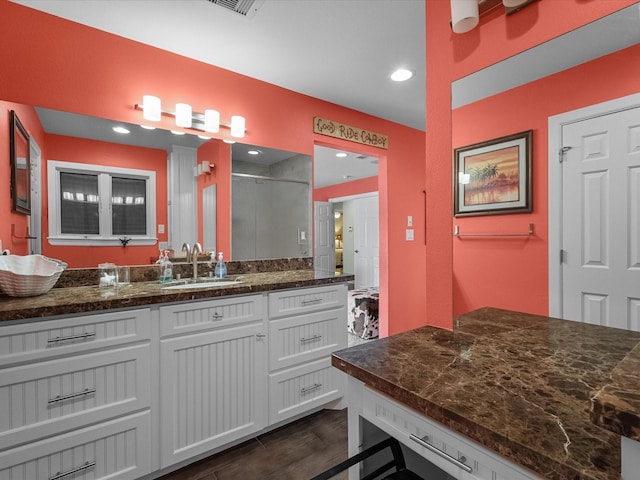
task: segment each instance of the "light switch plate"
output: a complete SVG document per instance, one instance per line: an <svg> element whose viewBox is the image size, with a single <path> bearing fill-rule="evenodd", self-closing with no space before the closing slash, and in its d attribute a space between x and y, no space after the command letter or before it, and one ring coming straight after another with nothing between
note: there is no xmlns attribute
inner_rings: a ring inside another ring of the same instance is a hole
<svg viewBox="0 0 640 480"><path fill-rule="evenodd" d="M413 219L411 215L410 215L408 216L407 217L407 226L409 227L413 226Z"/></svg>
<svg viewBox="0 0 640 480"><path fill-rule="evenodd" d="M413 241L414 239L414 230L412 229L406 229L406 240L409 241Z"/></svg>

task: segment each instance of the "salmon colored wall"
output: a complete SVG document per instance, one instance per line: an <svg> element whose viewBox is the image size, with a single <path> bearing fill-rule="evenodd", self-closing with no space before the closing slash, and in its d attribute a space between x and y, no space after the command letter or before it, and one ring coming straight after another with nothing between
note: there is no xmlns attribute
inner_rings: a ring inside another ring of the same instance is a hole
<svg viewBox="0 0 640 480"><path fill-rule="evenodd" d="M488 305L543 315L548 314L548 130L547 117L639 92L640 64L640 44L579 66L457 109L453 113L453 148L529 129L534 129L533 148L533 189L534 208L532 214L455 218L453 224L458 224L461 232L526 232L529 223L534 223L534 237L490 238L455 238L453 246L454 256L454 315ZM593 88L595 85L606 85L606 88ZM491 122L481 121L491 117Z"/></svg>
<svg viewBox="0 0 640 480"><path fill-rule="evenodd" d="M48 191L46 179L48 170L46 160L53 160L133 169L151 170L156 172L156 223L167 225L167 153L163 150L123 145L65 136L46 134L45 141L47 156L43 158L43 187L42 191L43 205L42 223L43 233L48 232ZM68 263L70 268L95 268L99 263L110 262L121 265L149 264L151 257L158 257L158 245L140 246L101 246L52 246L46 239L43 243L43 254L49 257L63 259ZM164 234L157 234L158 242L167 242L166 230Z"/></svg>
<svg viewBox="0 0 640 480"><path fill-rule="evenodd" d="M374 192L378 190L378 177L376 176L366 178L316 189L313 192L313 201L327 202L329 199L361 194L370 192Z"/></svg>
<svg viewBox="0 0 640 480"><path fill-rule="evenodd" d="M424 238L409 243L403 238L406 215L414 215L416 231L422 232L425 155L425 137L424 132L300 94L244 76L71 22L4 0L0 0L0 63L3 73L0 79L0 99L134 123L140 120L142 114L134 109L144 93L160 96L165 106L181 101L191 104L196 112L212 106L221 111L223 122L233 113L246 117L247 134L243 142L312 155L314 143L353 151L353 143L313 134L313 118L317 116L387 135L390 146L379 159L381 300L380 313L382 334L404 330L425 323L424 272L425 253ZM220 216L218 228L221 235L229 226L230 217ZM358 150L380 154L380 149L358 145ZM159 126L171 127L167 118ZM220 138L228 133L223 129Z"/></svg>
<svg viewBox="0 0 640 480"><path fill-rule="evenodd" d="M23 126L29 135L34 138L44 156L45 152L44 143L44 132L34 108L20 104L0 100L0 180L0 207L0 240L2 240L2 250L8 249L12 254L21 255L29 255L29 241L23 238L17 238L26 236L29 228L29 216L13 212L10 185L11 174L10 159L10 111L14 110ZM12 225L16 235L12 237Z"/></svg>
<svg viewBox="0 0 640 480"><path fill-rule="evenodd" d="M426 135L426 193L427 243L426 268L427 323L448 328L452 326L453 297L452 190L452 122L450 83L455 80L634 3L637 0L615 0L586 2L582 0L548 1L535 2L507 18L500 7L482 16L479 27L463 35L453 34L449 26L450 4L448 0L425 1L426 41L426 90L427 94ZM528 272L517 269L515 281L523 284ZM471 256L483 254L482 243L466 252ZM466 292L467 284L464 278L456 278L456 288ZM518 265L524 263L525 255L521 252L510 255ZM492 218L485 224L492 227ZM493 266L498 272L504 267ZM518 304L511 307L518 309L522 305Z"/></svg>

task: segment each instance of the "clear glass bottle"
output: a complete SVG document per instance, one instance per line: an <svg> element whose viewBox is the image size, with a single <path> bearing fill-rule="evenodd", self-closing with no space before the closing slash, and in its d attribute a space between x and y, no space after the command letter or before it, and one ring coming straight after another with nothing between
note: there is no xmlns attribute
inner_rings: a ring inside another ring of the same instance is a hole
<svg viewBox="0 0 640 480"><path fill-rule="evenodd" d="M219 252L218 255L218 259L214 270L214 274L215 278L225 278L227 275L227 268L223 258L223 252Z"/></svg>
<svg viewBox="0 0 640 480"><path fill-rule="evenodd" d="M169 259L168 251L164 251L164 260L161 268L163 272L162 274L161 281L163 283L170 283L173 279L172 263Z"/></svg>

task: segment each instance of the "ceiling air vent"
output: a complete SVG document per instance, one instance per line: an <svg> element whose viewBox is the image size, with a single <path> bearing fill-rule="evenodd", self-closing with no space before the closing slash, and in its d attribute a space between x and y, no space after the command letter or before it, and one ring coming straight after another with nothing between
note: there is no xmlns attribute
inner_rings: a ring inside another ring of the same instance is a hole
<svg viewBox="0 0 640 480"><path fill-rule="evenodd" d="M206 0L209 2L246 17L249 18L253 17L264 2L264 0Z"/></svg>

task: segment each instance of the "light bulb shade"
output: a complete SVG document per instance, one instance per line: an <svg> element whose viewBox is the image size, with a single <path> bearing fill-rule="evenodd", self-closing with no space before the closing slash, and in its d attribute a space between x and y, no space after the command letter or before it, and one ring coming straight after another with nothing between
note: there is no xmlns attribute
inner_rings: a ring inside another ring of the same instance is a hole
<svg viewBox="0 0 640 480"><path fill-rule="evenodd" d="M180 127L191 128L192 124L192 109L189 104L181 103L177 103L176 106L175 113L176 125Z"/></svg>
<svg viewBox="0 0 640 480"><path fill-rule="evenodd" d="M204 113L204 130L208 132L215 133L219 132L220 120L220 114L218 110L207 109Z"/></svg>
<svg viewBox="0 0 640 480"><path fill-rule="evenodd" d="M479 21L479 15L478 0L450 0L451 8L451 23L453 32L459 34L468 32L477 26Z"/></svg>
<svg viewBox="0 0 640 480"><path fill-rule="evenodd" d="M230 133L232 137L240 138L244 137L245 133L245 118L241 116L231 116L231 129Z"/></svg>
<svg viewBox="0 0 640 480"><path fill-rule="evenodd" d="M161 121L161 102L160 98L155 96L149 95L143 95L143 119L150 121Z"/></svg>
<svg viewBox="0 0 640 480"><path fill-rule="evenodd" d="M502 2L505 8L510 8L518 7L528 2L530 0L503 0Z"/></svg>

